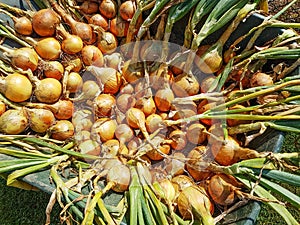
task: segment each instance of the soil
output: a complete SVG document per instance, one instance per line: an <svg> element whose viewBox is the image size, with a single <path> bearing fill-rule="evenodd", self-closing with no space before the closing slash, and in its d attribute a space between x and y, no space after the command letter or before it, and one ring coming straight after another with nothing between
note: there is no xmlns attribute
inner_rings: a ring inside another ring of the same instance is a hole
<svg viewBox="0 0 300 225"><path fill-rule="evenodd" d="M286 12L281 15L278 19L285 22L300 22L300 0L299 0L291 6ZM280 11L282 8L292 1L293 0L269 0L269 13L273 15Z"/></svg>

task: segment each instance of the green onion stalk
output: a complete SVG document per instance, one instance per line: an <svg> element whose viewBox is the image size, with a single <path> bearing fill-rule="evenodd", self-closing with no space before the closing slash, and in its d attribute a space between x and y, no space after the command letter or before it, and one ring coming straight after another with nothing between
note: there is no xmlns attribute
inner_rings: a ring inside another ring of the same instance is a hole
<svg viewBox="0 0 300 225"><path fill-rule="evenodd" d="M19 8L11 6L7 4L1 2L0 4L0 8L9 12L15 15L20 16L25 16L29 18L33 17L34 11L27 10L23 10Z"/></svg>
<svg viewBox="0 0 300 225"><path fill-rule="evenodd" d="M232 0L228 1L226 0L222 0L217 3L217 4L212 10L208 17L204 23L198 34L196 34L192 42L190 51L191 50L190 54L188 54L187 62L185 65L184 71L190 71L195 57L195 53L198 48L201 44L204 39L214 32L220 29L225 26L228 22L236 16L238 12L248 1L246 0Z"/></svg>

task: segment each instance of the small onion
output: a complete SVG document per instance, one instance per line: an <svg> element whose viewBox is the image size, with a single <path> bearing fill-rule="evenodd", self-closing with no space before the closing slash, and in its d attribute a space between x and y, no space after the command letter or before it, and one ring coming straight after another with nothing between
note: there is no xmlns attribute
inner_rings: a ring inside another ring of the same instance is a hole
<svg viewBox="0 0 300 225"><path fill-rule="evenodd" d="M105 31L107 31L109 27L109 24L107 19L100 14L95 14L88 19L89 23L94 25L102 27Z"/></svg>
<svg viewBox="0 0 300 225"><path fill-rule="evenodd" d="M154 101L152 97L152 96L150 97L144 97L140 98L136 101L135 108L137 108L141 109L144 113L146 117L156 112L156 106Z"/></svg>
<svg viewBox="0 0 300 225"><path fill-rule="evenodd" d="M81 90L83 84L83 80L80 74L76 72L72 72L70 73L69 73L67 81L66 88L70 93L75 93Z"/></svg>
<svg viewBox="0 0 300 225"><path fill-rule="evenodd" d="M69 138L73 137L74 133L74 127L72 123L70 121L66 120L60 120L55 123L57 124L55 124L49 128L49 132L50 132L52 138L63 141Z"/></svg>
<svg viewBox="0 0 300 225"><path fill-rule="evenodd" d="M98 3L93 1L87 0L85 0L79 7L75 7L81 11L86 14L92 14L97 12L99 8L99 7Z"/></svg>
<svg viewBox="0 0 300 225"><path fill-rule="evenodd" d="M82 88L82 92L76 97L72 100L75 101L91 100L93 99L97 96L98 96L101 91L100 92L100 88L96 82L92 80L88 80L84 82Z"/></svg>
<svg viewBox="0 0 300 225"><path fill-rule="evenodd" d="M33 30L32 24L31 20L24 16L20 17L13 17L14 24L14 28L16 32L22 35L28 36L32 34Z"/></svg>
<svg viewBox="0 0 300 225"><path fill-rule="evenodd" d="M62 78L64 72L64 68L62 64L58 61L49 61L43 65L43 70L45 77L49 78L53 78L59 80Z"/></svg>
<svg viewBox="0 0 300 225"><path fill-rule="evenodd" d="M41 9L34 14L32 18L32 23L33 29L38 35L43 36L52 36L54 35L56 30L56 26L60 23L60 19L58 15L51 9Z"/></svg>
<svg viewBox="0 0 300 225"><path fill-rule="evenodd" d="M83 46L83 42L81 38L80 37L76 35L69 34L65 36L64 39L61 44L61 47L64 52L71 55L74 54L78 53L82 50Z"/></svg>
<svg viewBox="0 0 300 225"><path fill-rule="evenodd" d="M80 153L85 154L93 155L95 156L99 156L101 152L101 146L96 141L92 140L86 140L79 144L78 149L79 147ZM86 159L87 162L89 162L92 160L88 160Z"/></svg>
<svg viewBox="0 0 300 225"><path fill-rule="evenodd" d="M172 156L171 158L165 159L165 169L168 174L169 175L173 177L176 176L184 174L185 170L185 166L184 159L185 161L185 156L183 153L179 152L175 152Z"/></svg>
<svg viewBox="0 0 300 225"><path fill-rule="evenodd" d="M163 124L162 125L163 120L161 116L157 114L153 113L155 114L152 114L147 117L145 122L147 131L150 133L152 133L160 128Z"/></svg>
<svg viewBox="0 0 300 225"><path fill-rule="evenodd" d="M96 66L100 67L104 65L103 55L100 49L93 45L87 45L85 46L84 46L81 52L82 58L83 63L87 66L93 65Z"/></svg>
<svg viewBox="0 0 300 225"><path fill-rule="evenodd" d="M32 93L32 85L29 79L25 76L18 73L14 73L6 76L4 79L0 80L0 92L4 94L5 97L14 102L22 102L30 98Z"/></svg>
<svg viewBox="0 0 300 225"><path fill-rule="evenodd" d="M105 55L104 58L104 62L107 67L110 67L115 69L118 70L121 68L121 64L123 61L122 57L120 53L115 52L115 53Z"/></svg>
<svg viewBox="0 0 300 225"><path fill-rule="evenodd" d="M28 126L29 125L28 120L24 111L22 110L9 109L0 116L0 132L5 133L3 134L14 135L19 134L25 131L25 130Z"/></svg>
<svg viewBox="0 0 300 225"><path fill-rule="evenodd" d="M163 154L169 154L169 153L171 149L169 144L165 143L164 142L164 137L161 135L156 135L151 141L152 144L158 148L154 149L150 146L150 151L146 151L148 152L146 154L148 158L155 161L164 159L164 155ZM160 153L164 153L162 154Z"/></svg>
<svg viewBox="0 0 300 225"><path fill-rule="evenodd" d="M108 171L107 177L107 181L110 183L113 183L112 190L116 192L121 192L121 193L127 190L129 190L128 189L130 182L131 179L130 172L129 168L125 165L121 164L122 165L114 166Z"/></svg>
<svg viewBox="0 0 300 225"><path fill-rule="evenodd" d="M158 109L163 112L166 112L170 110L172 103L173 99L174 101L174 96L173 91L169 88L162 88L164 89L159 89L155 94L154 99L157 109Z"/></svg>
<svg viewBox="0 0 300 225"><path fill-rule="evenodd" d="M103 142L105 142L114 138L114 135L117 125L116 121L109 118L99 118L101 119L96 120L92 126L91 131L92 136L96 138L97 140L98 138Z"/></svg>
<svg viewBox="0 0 300 225"><path fill-rule="evenodd" d="M0 101L0 117L6 110L6 106L4 102Z"/></svg>
<svg viewBox="0 0 300 225"><path fill-rule="evenodd" d="M59 58L61 53L61 46L60 42L56 39L52 37L47 37L49 38L45 38L35 43L34 47L36 51L39 55L42 58L46 60L55 60Z"/></svg>
<svg viewBox="0 0 300 225"><path fill-rule="evenodd" d="M123 144L130 141L134 136L134 133L132 129L126 124L120 124L116 127L115 134L116 138L120 141L120 144Z"/></svg>
<svg viewBox="0 0 300 225"><path fill-rule="evenodd" d="M89 131L85 130L79 130L81 131L76 131L74 135L74 139L77 144L79 144L87 140L90 140L91 139L91 135ZM75 128L76 130L76 127Z"/></svg>
<svg viewBox="0 0 300 225"><path fill-rule="evenodd" d="M115 157L119 155L126 154L128 154L128 150L126 146L125 145L121 145L119 141L115 139L111 139L103 143L102 146L103 157L107 158L111 158Z"/></svg>
<svg viewBox="0 0 300 225"><path fill-rule="evenodd" d="M109 19L111 19L115 17L117 12L117 5L114 0L104 0L100 3L99 7L100 13L104 16Z"/></svg>
<svg viewBox="0 0 300 225"><path fill-rule="evenodd" d="M121 18L117 16L118 17L113 18L110 22L110 29L109 27L110 32L116 36L117 37L125 37L127 34L129 26L129 23L125 21Z"/></svg>
<svg viewBox="0 0 300 225"><path fill-rule="evenodd" d="M86 109L83 109L75 111L72 117L72 122L74 126L76 131L90 130L91 127L93 123L93 115L92 111Z"/></svg>
<svg viewBox="0 0 300 225"><path fill-rule="evenodd" d="M60 97L62 93L62 87L61 83L57 80L53 78L46 78L37 82L37 84L34 92L36 97L39 102L46 103L53 103L57 101Z"/></svg>
<svg viewBox="0 0 300 225"><path fill-rule="evenodd" d="M256 72L258 73L253 74L250 80L250 86L253 87L262 86L266 86L273 85L273 81L271 76L265 73L261 72Z"/></svg>
<svg viewBox="0 0 300 225"><path fill-rule="evenodd" d="M97 46L101 51L103 53L113 53L116 49L118 46L118 42L115 36L115 35L110 32L103 31L99 36L99 38Z"/></svg>
<svg viewBox="0 0 300 225"><path fill-rule="evenodd" d="M116 100L114 96L109 94L101 94L97 96L94 101L94 112L97 117L110 117L112 114L113 107L116 105Z"/></svg>
<svg viewBox="0 0 300 225"><path fill-rule="evenodd" d="M184 73L175 77L174 83L172 83L172 90L173 90L175 95L179 97L184 97L194 95L198 93L200 89L200 86L197 80L194 76L190 74L188 75Z"/></svg>
<svg viewBox="0 0 300 225"><path fill-rule="evenodd" d="M53 114L50 110L44 109L25 109L26 114L29 121L29 125L31 129L35 132L39 133L43 133L47 131L55 122L55 118Z"/></svg>
<svg viewBox="0 0 300 225"><path fill-rule="evenodd" d="M194 144L201 144L205 141L206 141L207 138L206 127L199 123L194 123L188 127L186 134L188 141Z"/></svg>
<svg viewBox="0 0 300 225"><path fill-rule="evenodd" d="M186 175L176 175L178 176L174 176L171 180L172 183L175 188L176 191L179 192L180 192L186 188L190 186L193 186L195 184L192 178Z"/></svg>
<svg viewBox="0 0 300 225"><path fill-rule="evenodd" d="M181 150L185 148L187 144L187 142L186 133L181 130L177 129L175 130L174 130L169 134L169 138L172 142L171 143L171 147L175 150Z"/></svg>
<svg viewBox="0 0 300 225"><path fill-rule="evenodd" d="M133 1L129 0L128 0L124 2L120 5L119 10L120 16L126 21L130 21L132 18L135 12L135 7Z"/></svg>

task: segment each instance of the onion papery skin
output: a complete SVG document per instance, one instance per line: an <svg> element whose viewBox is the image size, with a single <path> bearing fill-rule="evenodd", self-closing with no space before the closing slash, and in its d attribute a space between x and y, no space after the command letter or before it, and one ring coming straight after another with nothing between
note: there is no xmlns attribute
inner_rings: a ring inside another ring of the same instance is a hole
<svg viewBox="0 0 300 225"><path fill-rule="evenodd" d="M94 25L102 27L105 31L107 31L109 27L109 24L107 19L100 14L98 13L99 14L94 14L93 16L89 18L89 23Z"/></svg>
<svg viewBox="0 0 300 225"><path fill-rule="evenodd" d="M18 18L16 17L13 18L14 22L14 28L16 32L22 35L28 36L32 34L33 33L33 29L31 20L24 16Z"/></svg>
<svg viewBox="0 0 300 225"><path fill-rule="evenodd" d="M19 110L9 109L0 116L0 132L10 135L15 135L20 134L25 131L25 130L28 126L29 125L28 120L24 111L23 110Z"/></svg>
<svg viewBox="0 0 300 225"><path fill-rule="evenodd" d="M39 58L38 60L38 55L34 49L27 47L20 47L22 48L15 49L12 54L11 57L11 61L12 65L25 71L29 69L32 71L33 71L37 70Z"/></svg>
<svg viewBox="0 0 300 225"><path fill-rule="evenodd" d="M1 93L3 93L5 97L14 102L22 102L27 100L31 97L33 88L31 83L29 79L25 76L17 73L15 73L7 75L1 83L0 87Z"/></svg>
<svg viewBox="0 0 300 225"><path fill-rule="evenodd" d="M71 55L78 53L82 50L83 46L83 42L81 38L79 36L75 35L69 35L62 41L61 46L61 47L63 51L64 52Z"/></svg>
<svg viewBox="0 0 300 225"><path fill-rule="evenodd" d="M32 22L33 30L39 35L44 37L48 36L52 36L55 34L56 30L56 26L60 23L60 19L58 15L51 9L41 9L34 14L32 18Z"/></svg>
<svg viewBox="0 0 300 225"><path fill-rule="evenodd" d="M74 135L74 130L75 130L73 125L70 121L66 120L60 120L58 121L57 121L55 125L54 125L49 128L51 135L51 137L57 140L64 141L68 139L73 137Z"/></svg>
<svg viewBox="0 0 300 225"><path fill-rule="evenodd" d="M116 104L116 100L114 96L109 94L101 94L97 96L94 101L94 112L97 117L106 117L106 116L110 117L112 114L112 110L113 108Z"/></svg>
<svg viewBox="0 0 300 225"><path fill-rule="evenodd" d="M114 0L104 0L100 3L99 7L100 13L108 19L111 19L115 17L117 12L117 6Z"/></svg>
<svg viewBox="0 0 300 225"><path fill-rule="evenodd" d="M37 86L36 87L34 92L36 97L39 102L46 103L53 103L57 101L60 97L62 93L62 87L61 83L57 80L53 78L46 78L42 80L41 80Z"/></svg>
<svg viewBox="0 0 300 225"><path fill-rule="evenodd" d="M101 118L97 120L96 120L92 126L91 131L92 136L97 140L100 139L101 142L105 142L114 138L114 134L117 126L117 122L116 121L109 118Z"/></svg>
<svg viewBox="0 0 300 225"><path fill-rule="evenodd" d="M59 80L61 80L62 77L64 72L64 68L62 64L58 61L48 61L44 67L43 66L43 70L45 77L49 78L53 78Z"/></svg>
<svg viewBox="0 0 300 225"><path fill-rule="evenodd" d="M107 177L107 181L109 182L113 182L116 184L111 188L116 192L122 193L127 190L128 190L129 185L131 180L130 171L128 167L122 164L121 165L115 166L112 167L108 172Z"/></svg>
<svg viewBox="0 0 300 225"><path fill-rule="evenodd" d="M36 43L35 48L36 52L38 53L40 57L46 60L55 60L59 58L61 53L61 46L60 42L56 39L52 37L48 37L41 40Z"/></svg>
<svg viewBox="0 0 300 225"><path fill-rule="evenodd" d="M85 45L82 49L81 53L83 62L86 66L90 66L91 65L100 67L103 66L104 62L103 55L100 49L93 45Z"/></svg>
<svg viewBox="0 0 300 225"><path fill-rule="evenodd" d="M26 114L29 121L29 125L32 131L39 133L45 133L55 122L55 118L53 114L50 110L42 109L25 109Z"/></svg>

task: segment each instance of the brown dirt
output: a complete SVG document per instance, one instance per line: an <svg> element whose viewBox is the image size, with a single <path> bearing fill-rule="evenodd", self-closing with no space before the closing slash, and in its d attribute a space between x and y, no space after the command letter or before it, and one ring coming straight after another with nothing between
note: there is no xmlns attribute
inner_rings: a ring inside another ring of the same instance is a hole
<svg viewBox="0 0 300 225"><path fill-rule="evenodd" d="M283 14L278 18L280 20L286 22L300 22L300 0L299 0ZM278 12L292 0L269 0L269 11L272 15L277 13Z"/></svg>

